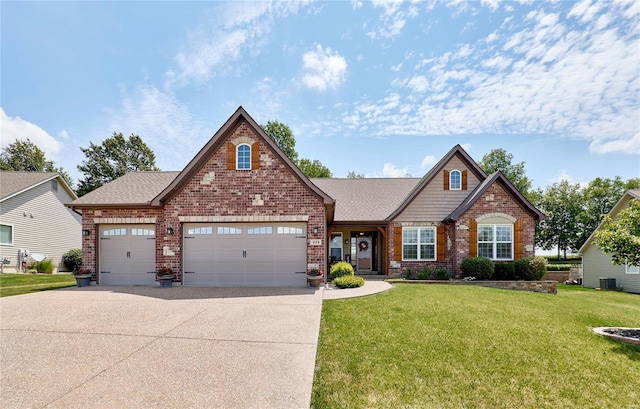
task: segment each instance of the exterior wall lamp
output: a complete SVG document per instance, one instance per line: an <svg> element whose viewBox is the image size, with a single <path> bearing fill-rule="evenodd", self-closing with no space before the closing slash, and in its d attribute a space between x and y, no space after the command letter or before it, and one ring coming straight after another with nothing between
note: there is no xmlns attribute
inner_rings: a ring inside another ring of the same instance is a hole
<svg viewBox="0 0 640 409"><path fill-rule="evenodd" d="M318 228L316 227L313 228L313 233L316 234L318 233Z"/></svg>
<svg viewBox="0 0 640 409"><path fill-rule="evenodd" d="M174 233L174 229L171 227L167 227L166 232L169 235L173 235Z"/></svg>
<svg viewBox="0 0 640 409"><path fill-rule="evenodd" d="M91 231L87 229L84 229L83 232L83 236L89 236L91 233Z"/></svg>

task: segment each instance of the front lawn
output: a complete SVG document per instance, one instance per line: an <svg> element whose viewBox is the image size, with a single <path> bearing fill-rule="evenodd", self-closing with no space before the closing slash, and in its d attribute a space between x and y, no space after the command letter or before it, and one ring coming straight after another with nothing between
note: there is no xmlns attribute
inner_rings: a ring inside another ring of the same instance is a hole
<svg viewBox="0 0 640 409"><path fill-rule="evenodd" d="M0 275L0 297L16 295L72 286L76 285L75 277L71 274L14 274L4 273Z"/></svg>
<svg viewBox="0 0 640 409"><path fill-rule="evenodd" d="M393 289L373 296L324 302L311 408L588 408L637 408L640 401L640 348L608 340L593 333L590 328L601 326L640 327L640 295L590 290L560 285L558 296L469 286L395 284Z"/></svg>

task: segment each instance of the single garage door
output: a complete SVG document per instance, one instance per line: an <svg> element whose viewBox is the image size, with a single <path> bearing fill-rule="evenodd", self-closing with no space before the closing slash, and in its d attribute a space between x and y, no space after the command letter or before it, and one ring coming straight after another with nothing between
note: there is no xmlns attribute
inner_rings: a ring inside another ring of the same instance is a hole
<svg viewBox="0 0 640 409"><path fill-rule="evenodd" d="M250 223L209 224L200 223L183 225L184 285L223 286L304 286L306 281L307 252L306 223Z"/></svg>
<svg viewBox="0 0 640 409"><path fill-rule="evenodd" d="M99 284L104 285L155 285L155 225L106 225L99 228L100 239L99 258Z"/></svg>

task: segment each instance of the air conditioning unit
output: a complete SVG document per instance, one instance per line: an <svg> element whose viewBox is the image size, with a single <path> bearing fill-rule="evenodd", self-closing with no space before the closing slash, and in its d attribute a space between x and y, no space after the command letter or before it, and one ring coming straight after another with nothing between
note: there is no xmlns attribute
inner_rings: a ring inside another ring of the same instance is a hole
<svg viewBox="0 0 640 409"><path fill-rule="evenodd" d="M608 278L600 277L600 289L603 290L615 290L616 288L616 279L614 278Z"/></svg>

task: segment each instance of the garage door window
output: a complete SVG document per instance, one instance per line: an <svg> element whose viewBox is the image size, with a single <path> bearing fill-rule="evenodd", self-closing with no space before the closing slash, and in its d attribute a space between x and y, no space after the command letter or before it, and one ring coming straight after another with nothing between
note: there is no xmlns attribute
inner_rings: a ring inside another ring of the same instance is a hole
<svg viewBox="0 0 640 409"><path fill-rule="evenodd" d="M261 227L249 228L247 232L247 234L252 235L271 235L273 230L271 226L263 226Z"/></svg>
<svg viewBox="0 0 640 409"><path fill-rule="evenodd" d="M238 235L242 234L242 230L241 228L229 227L218 227L216 232L220 235Z"/></svg>
<svg viewBox="0 0 640 409"><path fill-rule="evenodd" d="M292 227L286 226L278 226L277 229L277 234L284 234L299 235L303 234L303 232L301 228Z"/></svg>
<svg viewBox="0 0 640 409"><path fill-rule="evenodd" d="M212 235L213 233L213 229L210 225L210 227L204 227L190 228L187 230L187 234L192 235Z"/></svg>
<svg viewBox="0 0 640 409"><path fill-rule="evenodd" d="M103 232L103 236L125 236L127 235L126 228L115 228L113 229L105 229Z"/></svg>
<svg viewBox="0 0 640 409"><path fill-rule="evenodd" d="M131 230L131 234L134 236L154 236L155 234L155 230L153 229L144 229L132 228Z"/></svg>

